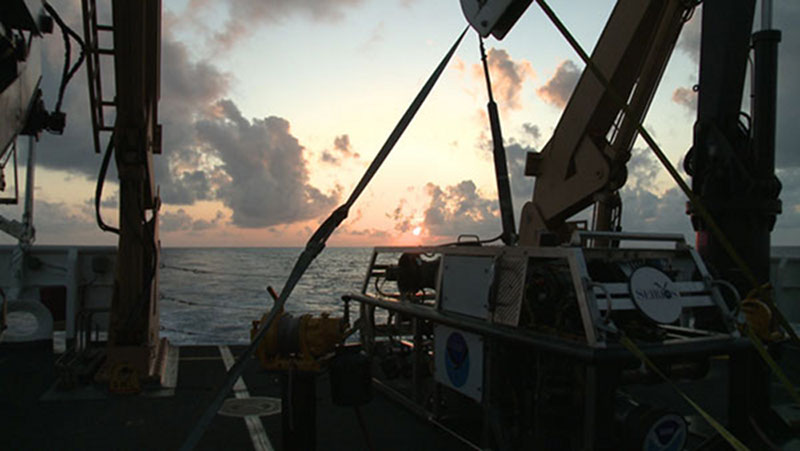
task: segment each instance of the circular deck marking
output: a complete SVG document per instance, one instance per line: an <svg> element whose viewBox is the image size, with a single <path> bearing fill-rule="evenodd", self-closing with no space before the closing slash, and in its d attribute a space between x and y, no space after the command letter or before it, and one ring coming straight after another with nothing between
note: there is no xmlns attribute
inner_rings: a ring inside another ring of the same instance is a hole
<svg viewBox="0 0 800 451"><path fill-rule="evenodd" d="M227 399L219 410L218 414L231 417L262 416L267 416L277 414L281 412L281 400L277 398L265 397L251 397L249 398L235 398Z"/></svg>
<svg viewBox="0 0 800 451"><path fill-rule="evenodd" d="M680 296L671 279L664 272L652 267L642 267L634 271L630 278L630 292L634 303L641 313L653 321L663 324L673 323L679 318L682 308Z"/></svg>

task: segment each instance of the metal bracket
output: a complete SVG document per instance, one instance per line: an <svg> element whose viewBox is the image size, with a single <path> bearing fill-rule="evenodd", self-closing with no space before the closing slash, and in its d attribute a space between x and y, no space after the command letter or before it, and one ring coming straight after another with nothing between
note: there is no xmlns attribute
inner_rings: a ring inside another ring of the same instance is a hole
<svg viewBox="0 0 800 451"><path fill-rule="evenodd" d="M0 230L10 235L18 240L23 241L26 235L26 228L24 224L16 220L9 220L4 217L0 214Z"/></svg>

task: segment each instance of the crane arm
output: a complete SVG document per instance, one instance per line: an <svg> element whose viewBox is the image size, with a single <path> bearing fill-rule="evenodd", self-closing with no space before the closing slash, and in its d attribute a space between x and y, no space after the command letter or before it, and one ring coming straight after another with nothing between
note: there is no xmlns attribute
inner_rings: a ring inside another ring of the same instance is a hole
<svg viewBox="0 0 800 451"><path fill-rule="evenodd" d="M529 153L525 173L536 177L533 199L523 209L520 230L520 244L541 245L543 237L554 232L558 235L569 232L565 220L586 208L604 195L615 193L626 181L627 173L625 166L630 157L631 148L636 137L636 128L646 113L692 4L681 0L620 0L616 5L591 56L592 63L608 82L608 88L589 66L584 70L553 134L541 153ZM627 100L627 109L621 104L619 98ZM601 224L598 229L608 229Z"/></svg>
<svg viewBox="0 0 800 451"><path fill-rule="evenodd" d="M585 69L565 109L552 137L541 153L529 153L526 164L526 175L537 177L532 200L525 205L520 223L520 244L541 245L543 237L553 234L568 235L567 219L602 198L609 198L624 184L627 176L625 165L629 159L631 148L637 134L637 127L646 113L684 23L696 2L684 0L619 0L616 5L599 39L591 57L592 63L608 84L604 83L590 66ZM483 37L491 34L501 40L532 1L528 0L461 0L462 8L469 22ZM599 230L608 230L609 224L597 224ZM609 218L608 214L597 217Z"/></svg>

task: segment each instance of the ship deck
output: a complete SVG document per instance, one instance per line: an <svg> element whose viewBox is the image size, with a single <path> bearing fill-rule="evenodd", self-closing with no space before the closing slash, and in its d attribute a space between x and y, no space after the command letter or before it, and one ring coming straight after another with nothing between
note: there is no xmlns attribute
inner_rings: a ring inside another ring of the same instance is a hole
<svg viewBox="0 0 800 451"><path fill-rule="evenodd" d="M225 361L224 354L235 357L244 350L244 346L181 346L172 354L178 365L174 389L146 390L139 394L111 394L106 388L96 385L68 391L56 389L55 360L51 342L40 342L35 346L11 347L7 345L0 346L0 449L136 449L178 449L210 402L225 376L230 360ZM372 449L389 450L427 449L448 450L473 449L453 435L448 434L378 390L373 390L372 400L361 408ZM196 449L233 449L284 450L281 413L270 415L249 417L216 415ZM354 409L332 404L328 375L317 376L316 389L317 449L371 449L361 429ZM707 378L698 385L682 387L707 410L724 423L727 387L721 374L725 361L717 360ZM243 374L244 386L234 387L239 397L281 399L281 383L279 374L265 371L255 361ZM701 437L712 432L667 386L649 394L658 397L661 405L669 406L689 418L695 432L701 432L690 439L689 449L703 448ZM800 413L773 378L772 401L796 425ZM790 347L783 353L782 365L793 381L800 375L800 351ZM451 429L474 440L480 438L479 425L449 423ZM778 449L800 449L800 437L774 437Z"/></svg>
<svg viewBox="0 0 800 451"><path fill-rule="evenodd" d="M54 354L45 350L46 343L37 348L3 348L0 355L0 449L178 449L210 402L226 373L221 346L183 346L179 348L177 384L173 391L145 391L137 395L113 394L97 386L70 391L55 390ZM468 449L463 443L433 426L375 390L372 400L361 408L369 436L376 450L405 450L419 448L449 450ZM282 449L281 414L249 418L216 415L196 449ZM317 449L369 449L353 408L332 405L327 375L317 377ZM247 396L279 398L281 387L278 375L267 372L254 362L243 375ZM244 349L240 346L229 346L234 357Z"/></svg>

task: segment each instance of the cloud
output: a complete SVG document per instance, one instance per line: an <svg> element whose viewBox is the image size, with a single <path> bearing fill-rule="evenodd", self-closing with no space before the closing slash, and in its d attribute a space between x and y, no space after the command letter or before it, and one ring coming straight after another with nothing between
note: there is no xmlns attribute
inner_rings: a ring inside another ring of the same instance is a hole
<svg viewBox="0 0 800 451"><path fill-rule="evenodd" d="M776 224L776 229L796 228L800 228L800 167L790 167L792 168L778 169L777 174L783 185L781 193L779 197L782 201L782 212L778 217Z"/></svg>
<svg viewBox="0 0 800 451"><path fill-rule="evenodd" d="M117 189L111 196L107 196L106 198L101 200L101 207L106 208L118 208L119 192ZM91 205L94 205L94 198L90 199Z"/></svg>
<svg viewBox="0 0 800 451"><path fill-rule="evenodd" d="M353 229L344 227L339 231L338 230L337 235L348 235L361 238L372 240L386 240L391 237L390 233L386 231L372 228L358 229Z"/></svg>
<svg viewBox="0 0 800 451"><path fill-rule="evenodd" d="M514 62L506 50L491 48L487 54L487 60L490 71L493 92L496 98L500 108L514 110L522 108L520 97L524 82L528 79L534 77L535 73L530 62L525 60ZM484 80L484 72L481 64L474 64L473 69L473 77Z"/></svg>
<svg viewBox="0 0 800 451"><path fill-rule="evenodd" d="M544 85L537 89L537 93L542 100L552 105L562 108L564 107L578 81L581 72L576 64L570 60L564 60L557 68L552 78L547 81Z"/></svg>
<svg viewBox="0 0 800 451"><path fill-rule="evenodd" d="M416 212L405 213L405 208L408 204L407 199L400 199L398 206L390 213L386 213L386 217L390 218L395 222L394 229L402 233L408 232L414 227L412 224L412 219Z"/></svg>
<svg viewBox="0 0 800 451"><path fill-rule="evenodd" d="M537 143L541 137L541 132L539 126L529 123L524 123L522 127L525 133L533 138Z"/></svg>
<svg viewBox="0 0 800 451"><path fill-rule="evenodd" d="M536 149L513 142L505 146L512 194L515 207L520 208L522 204L532 198L533 190L535 178L524 175L526 161L528 152L534 152Z"/></svg>
<svg viewBox="0 0 800 451"><path fill-rule="evenodd" d="M407 211L408 202L402 198L396 209L385 215L394 221L394 229L402 234L406 233L419 226L428 237L445 240L453 240L460 235L467 234L477 235L484 239L498 235L501 230L497 201L493 198L487 198L479 191L472 180L466 180L457 184L443 187L432 183L427 183L424 188L425 193L428 197L428 202L422 207L422 213L418 215L417 210Z"/></svg>
<svg viewBox="0 0 800 451"><path fill-rule="evenodd" d="M457 72L461 75L464 75L466 72L466 64L463 59L456 55L457 56L454 56L451 63L451 67Z"/></svg>
<svg viewBox="0 0 800 451"><path fill-rule="evenodd" d="M221 31L214 35L214 42L223 48L229 48L241 39L248 36L261 25L279 23L297 14L304 15L317 22L335 22L342 19L346 10L360 5L364 0L294 0L290 1L280 0L241 0L228 2L228 17ZM190 2L187 9L203 7L210 3L204 0Z"/></svg>
<svg viewBox="0 0 800 451"><path fill-rule="evenodd" d="M35 201L34 216L35 244L55 244L86 245L111 244L116 242L116 235L101 232L96 226L94 216L94 208L79 202L75 205L38 198ZM21 221L22 213L22 205L3 207L0 212L6 218ZM4 233L0 233L0 243L11 244L16 244L16 240Z"/></svg>
<svg viewBox="0 0 800 451"><path fill-rule="evenodd" d="M106 209L116 209L119 204L119 192L118 190L109 195L106 193L100 204L101 208ZM91 215L95 215L95 198L91 197L84 200L83 205ZM109 218L105 218L107 223Z"/></svg>
<svg viewBox="0 0 800 451"><path fill-rule="evenodd" d="M338 136L334 139L334 149L335 149L344 154L351 154L351 147L349 137L346 133L342 135Z"/></svg>
<svg viewBox="0 0 800 451"><path fill-rule="evenodd" d="M338 193L325 194L309 184L309 174L303 155L304 148L290 132L289 122L282 118L272 116L261 119L249 120L243 117L234 103L228 99L217 103L220 115L196 122L198 137L206 148L216 154L222 162L221 168L230 178L217 189L217 198L233 210L232 223L238 226L248 228L267 227L280 224L288 224L315 218L330 211L336 204L339 197Z"/></svg>
<svg viewBox="0 0 800 451"><path fill-rule="evenodd" d="M94 219L80 210L76 210L64 203L47 201L42 199L37 199L34 213L34 225L37 229L37 233L46 233L50 234L61 233L90 225L94 223Z"/></svg>
<svg viewBox="0 0 800 451"><path fill-rule="evenodd" d="M182 208L174 212L165 211L159 215L160 223L160 230L164 232L191 231L197 232L213 228L220 224L225 219L225 215L218 210L213 220L195 219Z"/></svg>
<svg viewBox="0 0 800 451"><path fill-rule="evenodd" d="M654 182L661 169L661 168L649 148L633 148L630 159L626 165L628 175L626 185L627 186L637 190L645 190L654 191Z"/></svg>
<svg viewBox="0 0 800 451"><path fill-rule="evenodd" d="M384 39L386 27L384 21L380 21L378 24L373 27L368 36L366 40L359 46L359 50L364 53L372 53L376 48Z"/></svg>
<svg viewBox="0 0 800 451"><path fill-rule="evenodd" d="M682 51L690 57L695 63L699 63L700 57L701 35L702 13L702 5L698 5L695 9L691 19L683 25L683 28L676 45L676 48Z"/></svg>
<svg viewBox="0 0 800 451"><path fill-rule="evenodd" d="M662 168L648 148L634 148L631 153L631 157L626 166L628 175L627 182L619 192L623 202L622 211L622 224L623 230L633 232L650 232L681 233L688 237L693 234L689 217L686 213L686 198L679 188L675 187L660 193L655 181Z"/></svg>
<svg viewBox="0 0 800 451"><path fill-rule="evenodd" d="M169 38L163 40L161 52L162 60L162 96L160 107L161 119L167 129L171 120L183 118L194 118L200 114L210 111L213 102L226 93L230 86L230 75L221 71L207 60L191 61L190 52L186 44ZM180 138L179 135L172 138Z"/></svg>
<svg viewBox="0 0 800 451"><path fill-rule="evenodd" d="M629 182L620 192L623 202L623 230L635 232L662 232L681 233L688 238L688 242L693 242L694 231L691 225L690 218L686 213L687 199L678 188L672 188L659 194L648 181L652 179L659 166L644 150L635 148L629 165ZM800 228L800 167L778 169L777 174L784 184L780 197L783 203L783 211L778 217L773 233L774 242L796 244L797 233ZM648 156L650 161L645 161L644 156Z"/></svg>
<svg viewBox="0 0 800 451"><path fill-rule="evenodd" d="M197 219L192 224L192 231L200 231L209 229L213 228L217 226L225 219L225 214L218 210L213 220Z"/></svg>
<svg viewBox="0 0 800 451"><path fill-rule="evenodd" d="M196 151L194 123L197 118L209 113L210 106L229 89L229 76L220 71L207 61L192 61L186 45L176 41L168 34L162 39L161 100L159 105L160 121L163 125L162 154L154 156L153 161L156 181L160 186L162 198L165 203L184 205L211 198L214 172L212 164ZM102 156L94 153L88 97L85 85L85 67L81 67L68 85L63 103L68 123L62 136L43 134L39 146L38 164L44 167L82 175L91 180L97 176ZM53 35L47 35L44 40L43 77L43 89L48 107L52 108L58 88L63 60L63 43ZM76 30L81 30L80 13L73 3L63 3L59 8L64 20ZM103 71L107 87L113 86L113 70ZM107 178L109 183L116 182L116 168L112 162ZM108 140L108 133L103 133L101 138Z"/></svg>
<svg viewBox="0 0 800 451"><path fill-rule="evenodd" d="M211 200L214 196L214 187L221 175L217 163L198 150L195 126L196 121L214 114L214 103L229 90L230 76L219 70L208 61L192 61L186 45L168 38L162 41L162 98L159 106L160 120L163 126L163 154L153 158L156 181L161 185L161 195L164 203L176 205L190 205L199 200Z"/></svg>
<svg viewBox="0 0 800 451"><path fill-rule="evenodd" d="M525 176L525 166L528 153L537 151L535 147L523 144L510 137L505 145L506 157L513 208L513 215L517 229L522 207L527 202L531 200L534 189L535 177ZM476 145L484 155L488 155L490 160L493 146L492 141L483 135ZM499 202L494 189L488 198L481 193L473 192L492 206L499 219ZM399 230L399 225L404 225L410 230L411 223L400 223L400 218L410 219L410 216L401 211L402 203L395 211L392 218L395 222L395 228ZM441 191L453 199L457 198L454 194L458 191L464 192L464 183L469 183L474 188L473 181L465 181L460 184L445 188ZM478 224L474 228L488 230L486 224ZM431 194L429 187L430 182L426 188L427 194ZM539 128L528 123L530 127ZM478 215L485 218L487 215ZM493 188L497 185L494 181ZM465 196L468 200L471 196ZM456 187L459 190L453 191Z"/></svg>
<svg viewBox="0 0 800 451"><path fill-rule="evenodd" d="M686 107L688 111L693 113L697 111L698 98L697 93L692 90L692 89L684 87L677 87L673 92L672 97L672 101L679 105Z"/></svg>
<svg viewBox="0 0 800 451"><path fill-rule="evenodd" d="M174 213L166 211L159 215L160 224L159 225L161 231L166 232L171 232L185 230L190 230L194 219L183 209L179 209Z"/></svg>
<svg viewBox="0 0 800 451"><path fill-rule="evenodd" d="M622 217L622 226L624 231L634 232L671 233L680 233L689 238L694 234L689 217L686 213L686 198L678 188L672 188L660 194L648 190L640 187L630 187L626 186L620 192L623 204Z"/></svg>
<svg viewBox="0 0 800 451"><path fill-rule="evenodd" d="M38 146L37 165L54 169L67 169L86 176L96 176L101 158L93 150L85 67L85 63L72 78L65 91L61 110L66 114L66 126L63 135L53 135L49 133L42 133ZM42 74L41 87L47 110L52 110L55 105L61 79L64 57L64 43L57 25L53 33L45 35L41 41L42 57ZM82 34L82 21L79 1L61 2L55 6L59 14L68 26ZM77 60L77 45L72 40L72 63Z"/></svg>
<svg viewBox="0 0 800 451"><path fill-rule="evenodd" d="M501 229L496 200L484 197L477 189L473 181L466 180L454 185L448 186L443 188L430 182L425 187L426 193L430 196L430 200L423 213L424 220L422 226L431 236L448 237L456 237L461 234L475 234L483 238L500 233Z"/></svg>
<svg viewBox="0 0 800 451"><path fill-rule="evenodd" d="M800 152L797 152L797 144L800 140L800 129L797 125L797 119L800 115L800 86L797 75L800 71L800 28L796 26L800 21L800 2L775 2L774 9L775 14L774 19L775 28L781 29L782 39L779 45L777 114L776 162L779 167L800 167Z"/></svg>
<svg viewBox="0 0 800 451"><path fill-rule="evenodd" d="M361 158L359 154L353 151L349 139L349 135L345 134L336 137L334 140L333 150L324 150L320 158L321 161L329 164L340 165L342 158L352 158L356 159Z"/></svg>
<svg viewBox="0 0 800 451"><path fill-rule="evenodd" d="M303 148L289 132L287 121L274 117L250 121L244 119L232 101L218 102L230 89L230 76L206 60L193 60L186 44L176 41L167 31L162 42L162 94L159 110L164 132L162 146L164 154L153 157L155 175L164 205L189 205L202 200L220 200L233 210L233 224L245 227L257 227L289 223L312 218L330 209L338 197L333 194L324 194L308 184L308 172L302 156ZM101 157L92 152L91 127L88 113L88 96L85 88L75 81L84 77L82 68L69 87L64 103L68 116L67 132L61 137L44 136L38 161L43 166L85 176L90 179L96 177ZM47 38L45 65L45 92L56 93L60 76L62 51L60 40ZM334 147L337 154L355 158L347 134L336 137ZM74 26L80 29L80 14L75 8L67 9ZM113 163L108 176L109 184L117 180ZM167 229L179 219L174 215L166 217ZM105 72L110 87L110 75L113 71ZM199 221L194 227L204 227Z"/></svg>
<svg viewBox="0 0 800 451"><path fill-rule="evenodd" d="M320 161L331 164L336 165L340 164L340 160L329 151L325 150L320 157Z"/></svg>

